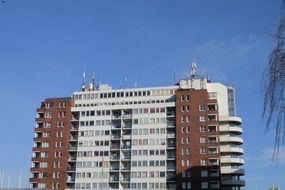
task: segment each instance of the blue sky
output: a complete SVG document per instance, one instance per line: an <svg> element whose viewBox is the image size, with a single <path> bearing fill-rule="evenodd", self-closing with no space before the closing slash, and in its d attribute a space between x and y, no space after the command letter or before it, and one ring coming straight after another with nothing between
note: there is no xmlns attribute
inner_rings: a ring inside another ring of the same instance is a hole
<svg viewBox="0 0 285 190"><path fill-rule="evenodd" d="M0 171L4 171L12 176L11 186L17 186L16 178L20 170L23 174L22 186L28 186L29 168L31 164L32 145L35 111L44 98L70 96L73 91L80 88L82 72L85 66L89 77L94 70L98 79L104 83L108 83L117 88L127 75L129 87L133 87L136 80L139 86L172 85L174 71L177 78L184 78L190 67L193 58L197 61L199 71L209 75L212 80L235 86L237 94L237 104L238 114L243 118L246 180L247 184L244 190L265 190L275 183L285 189L285 147L281 147L279 163L275 164L271 161L272 151L274 143L273 130L266 131L261 117L262 109L262 93L260 85L263 71L271 50L274 45L274 40L270 35L277 28L281 0L241 0L237 1L221 0L182 0L178 1L162 0L140 0L136 1L126 0L108 0L104 1L84 0L5 0L0 6L0 84L1 88L0 97L1 112L0 123L1 130L0 137Z"/></svg>

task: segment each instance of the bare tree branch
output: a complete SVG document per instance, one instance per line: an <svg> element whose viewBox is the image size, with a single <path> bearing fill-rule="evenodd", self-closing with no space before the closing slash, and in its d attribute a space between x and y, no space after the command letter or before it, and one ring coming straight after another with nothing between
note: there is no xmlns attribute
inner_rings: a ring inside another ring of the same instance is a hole
<svg viewBox="0 0 285 190"><path fill-rule="evenodd" d="M285 140L285 0L283 0L281 10L281 16L277 30L277 32L273 35L276 41L276 45L272 51L269 58L263 77L262 83L264 88L264 95L263 116L266 120L266 128L275 127L275 136L274 157L275 159L279 149L280 148L280 144L284 144Z"/></svg>

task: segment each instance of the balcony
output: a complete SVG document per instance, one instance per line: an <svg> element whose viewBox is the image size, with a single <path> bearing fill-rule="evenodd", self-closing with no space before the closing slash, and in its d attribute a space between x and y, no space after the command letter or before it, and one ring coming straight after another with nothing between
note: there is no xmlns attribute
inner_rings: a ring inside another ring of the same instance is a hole
<svg viewBox="0 0 285 190"><path fill-rule="evenodd" d="M170 160L175 160L176 158L176 157L175 153L167 153L167 159Z"/></svg>
<svg viewBox="0 0 285 190"><path fill-rule="evenodd" d="M229 157L221 156L221 163L232 163L239 164L243 165L244 163L244 159L236 157Z"/></svg>
<svg viewBox="0 0 285 190"><path fill-rule="evenodd" d="M131 159L131 155L124 155L122 158L122 160L127 160L127 161Z"/></svg>
<svg viewBox="0 0 285 190"><path fill-rule="evenodd" d="M219 127L221 133L222 132L229 132L237 134L239 134L239 135L243 133L243 129L239 126L238 125L234 126L226 125L222 125Z"/></svg>
<svg viewBox="0 0 285 190"><path fill-rule="evenodd" d="M112 135L111 136L111 140L120 140L120 134L114 134Z"/></svg>
<svg viewBox="0 0 285 190"><path fill-rule="evenodd" d="M220 122L227 122L234 123L238 125L242 124L242 119L240 117L234 116L220 116L219 119Z"/></svg>
<svg viewBox="0 0 285 190"><path fill-rule="evenodd" d="M167 123L167 127L170 128L174 128L175 126L175 122L172 122L168 121Z"/></svg>
<svg viewBox="0 0 285 190"><path fill-rule="evenodd" d="M120 149L120 145L116 144L117 145L111 145L110 149Z"/></svg>
<svg viewBox="0 0 285 190"><path fill-rule="evenodd" d="M130 149L132 147L129 145L123 145L122 144L121 149Z"/></svg>
<svg viewBox="0 0 285 190"><path fill-rule="evenodd" d="M245 174L244 169L240 168L234 168L222 166L221 169L221 174L232 174L243 175Z"/></svg>
<svg viewBox="0 0 285 190"><path fill-rule="evenodd" d="M112 119L116 119L114 120L118 119L121 119L123 117L120 115L112 115Z"/></svg>
<svg viewBox="0 0 285 190"><path fill-rule="evenodd" d="M126 171L128 171L132 168L129 166L123 166L122 165L121 170Z"/></svg>
<svg viewBox="0 0 285 190"><path fill-rule="evenodd" d="M70 158L69 156L68 162L76 162L76 157L71 156Z"/></svg>
<svg viewBox="0 0 285 190"><path fill-rule="evenodd" d="M175 164L167 164L167 170L175 170L176 168Z"/></svg>
<svg viewBox="0 0 285 190"><path fill-rule="evenodd" d="M67 183L75 183L75 177L68 176L67 179Z"/></svg>
<svg viewBox="0 0 285 190"><path fill-rule="evenodd" d="M76 116L72 116L71 121L73 122L77 122L79 120L79 116L74 117Z"/></svg>
<svg viewBox="0 0 285 190"><path fill-rule="evenodd" d="M130 122L124 122L122 126L123 129L131 129L132 127L132 123Z"/></svg>
<svg viewBox="0 0 285 190"><path fill-rule="evenodd" d="M220 137L220 142L229 142L227 143L231 142L239 144L243 144L243 139L241 137L237 136L223 135L221 136Z"/></svg>
<svg viewBox="0 0 285 190"><path fill-rule="evenodd" d="M119 181L119 177L110 177L109 182L112 183L118 183Z"/></svg>
<svg viewBox="0 0 285 190"><path fill-rule="evenodd" d="M175 148L175 143L173 141L172 143L168 142L167 144L167 148Z"/></svg>
<svg viewBox="0 0 285 190"><path fill-rule="evenodd" d="M175 133L168 133L167 136L167 138L175 138Z"/></svg>
<svg viewBox="0 0 285 190"><path fill-rule="evenodd" d="M121 124L119 123L112 123L112 129L120 129L121 128Z"/></svg>
<svg viewBox="0 0 285 190"><path fill-rule="evenodd" d="M76 168L75 166L68 166L67 168L67 172L75 172Z"/></svg>
<svg viewBox="0 0 285 190"><path fill-rule="evenodd" d="M111 161L119 161L120 157L119 155L111 155Z"/></svg>
<svg viewBox="0 0 285 190"><path fill-rule="evenodd" d="M175 111L167 111L167 117L175 117L176 113Z"/></svg>
<svg viewBox="0 0 285 190"><path fill-rule="evenodd" d="M233 186L245 186L245 181L243 180L238 180L230 179L224 180L222 179L221 183L223 184L221 185L228 186L226 185Z"/></svg>
<svg viewBox="0 0 285 190"><path fill-rule="evenodd" d="M131 135L123 135L122 138L123 140L127 140L131 139Z"/></svg>
<svg viewBox="0 0 285 190"><path fill-rule="evenodd" d="M220 152L223 153L235 153L241 155L245 152L244 151L243 148L237 147L233 147L229 145L224 145L226 146L221 146L220 148Z"/></svg>
<svg viewBox="0 0 285 190"><path fill-rule="evenodd" d="M119 165L112 166L111 164L110 171L119 171Z"/></svg>
<svg viewBox="0 0 285 190"><path fill-rule="evenodd" d="M73 125L72 127L71 125L70 131L78 131L78 126L77 125Z"/></svg>
<svg viewBox="0 0 285 190"><path fill-rule="evenodd" d="M70 137L70 141L77 141L78 140L78 136L77 135L73 135L71 136Z"/></svg>
<svg viewBox="0 0 285 190"><path fill-rule="evenodd" d="M218 166L219 164L219 160L217 159L210 159L209 161L209 165L212 166Z"/></svg>
<svg viewBox="0 0 285 190"><path fill-rule="evenodd" d="M122 178L121 178L120 182L130 182L130 177L124 177Z"/></svg>
<svg viewBox="0 0 285 190"><path fill-rule="evenodd" d="M124 119L132 119L132 114L125 114L121 117Z"/></svg>
<svg viewBox="0 0 285 190"><path fill-rule="evenodd" d="M77 150L77 146L69 146L69 151L76 151Z"/></svg>

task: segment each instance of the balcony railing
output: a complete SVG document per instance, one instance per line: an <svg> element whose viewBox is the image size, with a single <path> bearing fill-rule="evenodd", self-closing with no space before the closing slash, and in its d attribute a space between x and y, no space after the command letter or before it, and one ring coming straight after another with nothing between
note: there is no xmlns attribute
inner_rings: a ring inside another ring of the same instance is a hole
<svg viewBox="0 0 285 190"><path fill-rule="evenodd" d="M118 155L114 156L111 156L111 160L119 160L120 158L120 156Z"/></svg>
<svg viewBox="0 0 285 190"><path fill-rule="evenodd" d="M109 148L114 149L120 149L120 146L118 145L111 145L111 147Z"/></svg>
<svg viewBox="0 0 285 190"><path fill-rule="evenodd" d="M174 154L167 154L167 159L175 159L176 157L176 155Z"/></svg>
<svg viewBox="0 0 285 190"><path fill-rule="evenodd" d="M167 165L167 170L175 170L176 168L176 166L171 164L172 165Z"/></svg>
<svg viewBox="0 0 285 190"><path fill-rule="evenodd" d="M175 147L175 143L167 143L167 147L170 148L174 148Z"/></svg>
<svg viewBox="0 0 285 190"><path fill-rule="evenodd" d="M69 150L77 150L77 146L69 146Z"/></svg>
<svg viewBox="0 0 285 190"><path fill-rule="evenodd" d="M69 166L68 168L67 166L67 171L75 171L76 169L77 168L73 166Z"/></svg>

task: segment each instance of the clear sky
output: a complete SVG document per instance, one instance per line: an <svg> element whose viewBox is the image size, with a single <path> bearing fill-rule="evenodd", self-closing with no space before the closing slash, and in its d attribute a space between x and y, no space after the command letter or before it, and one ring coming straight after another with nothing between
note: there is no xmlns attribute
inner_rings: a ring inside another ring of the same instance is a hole
<svg viewBox="0 0 285 190"><path fill-rule="evenodd" d="M0 171L5 171L7 175L11 175L11 186L17 186L19 171L23 173L22 186L28 186L29 169L31 164L35 111L44 98L70 96L74 90L80 89L83 68L86 67L88 78L94 70L99 80L103 83L108 83L116 88L120 87L120 83L127 77L129 87L133 87L136 80L139 86L171 85L173 81L173 75L175 71L177 79L182 78L189 72L192 59L196 60L199 71L209 75L212 80L236 87L238 115L243 118L245 159L246 163L245 167L246 173L245 178L247 185L243 190L267 190L270 186L275 184L285 188L285 146L281 147L279 163L275 164L271 161L272 152L274 143L273 138L274 130L266 131L261 117L262 109L262 90L260 84L263 71L271 50L274 45L274 40L270 35L277 27L281 3L281 0L178 0L106 0L102 1L96 0L0 0L0 103L1 107L0 126L1 131L0 136Z"/></svg>

